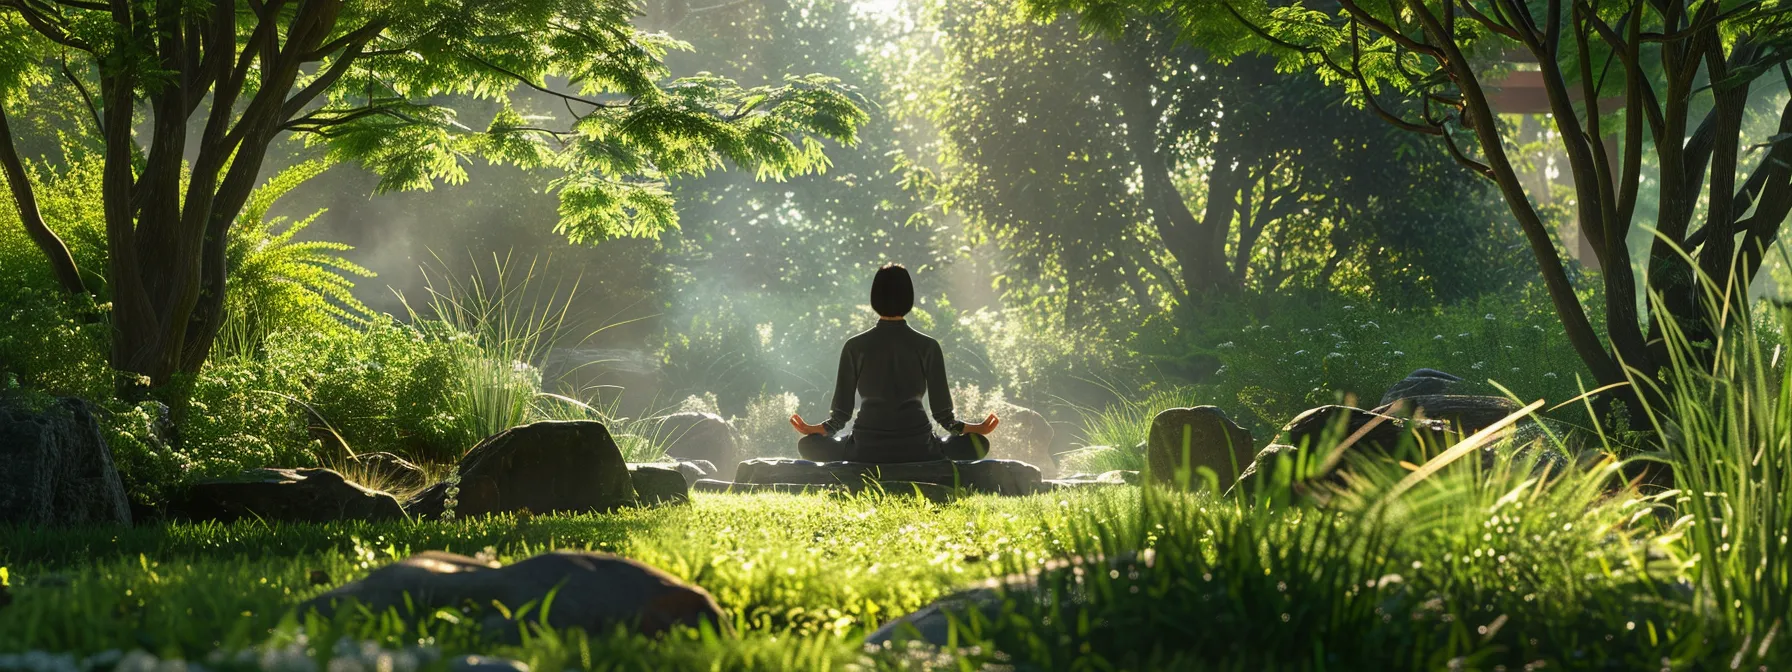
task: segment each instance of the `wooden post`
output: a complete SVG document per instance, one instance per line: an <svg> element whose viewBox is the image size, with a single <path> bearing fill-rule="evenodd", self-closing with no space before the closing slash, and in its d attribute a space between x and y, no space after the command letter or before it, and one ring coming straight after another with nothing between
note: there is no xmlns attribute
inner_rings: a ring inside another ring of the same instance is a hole
<svg viewBox="0 0 1792 672"><path fill-rule="evenodd" d="M1510 73L1500 80L1487 85L1489 106L1497 114L1551 114L1551 109L1540 70L1518 70ZM1580 232L1578 219L1559 233L1567 243L1571 237L1575 243L1569 249L1584 268L1599 270L1599 261L1586 236ZM1609 165L1618 166L1619 137L1609 134L1603 141ZM1600 100L1601 109L1621 109L1625 103L1622 98L1614 97ZM1570 89L1569 98L1579 100L1579 89ZM1571 170L1563 161L1564 170Z"/></svg>

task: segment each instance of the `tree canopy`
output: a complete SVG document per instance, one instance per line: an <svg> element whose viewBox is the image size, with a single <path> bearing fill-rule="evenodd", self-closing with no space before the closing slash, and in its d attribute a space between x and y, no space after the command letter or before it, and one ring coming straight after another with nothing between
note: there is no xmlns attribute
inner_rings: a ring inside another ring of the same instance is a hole
<svg viewBox="0 0 1792 672"><path fill-rule="evenodd" d="M1311 70L1349 93L1358 104L1397 128L1435 139L1465 170L1494 184L1521 225L1573 346L1601 384L1621 383L1627 366L1652 374L1668 364L1666 330L1682 330L1693 342L1710 341L1725 302L1708 300L1701 276L1719 284L1753 278L1792 208L1792 99L1760 95L1792 90L1792 8L1774 0L1492 0L1181 3L1098 0L1028 0L1040 15L1076 14L1089 28L1117 35L1136 16L1172 13L1182 39L1226 55L1272 54L1284 68ZM1569 161L1577 219L1603 269L1605 338L1594 329L1541 214L1538 194L1527 192L1515 167L1514 144L1492 100L1520 64L1534 68L1557 142ZM1742 133L1751 108L1762 104L1779 105L1777 129L1755 138ZM1649 231L1647 259L1639 279L1631 266L1630 233L1640 227ZM1638 197L1647 180L1659 193L1653 205ZM1639 302L1639 291L1659 299Z"/></svg>
<svg viewBox="0 0 1792 672"><path fill-rule="evenodd" d="M222 319L227 232L245 207L275 137L296 133L335 160L353 161L381 175L380 190L423 189L465 181L465 162L476 158L549 172L560 204L558 230L575 240L654 235L678 223L665 180L734 164L768 180L825 169L821 139L852 143L868 118L855 94L825 75L788 76L751 88L709 73L671 79L663 58L687 44L631 26L637 5L626 0L392 0L365 2L334 0L78 0L0 2L0 107L26 110L31 90L54 82L83 101L106 162L103 185L109 256L104 290L111 300L115 367L158 385L203 363ZM0 113L0 162L23 220L69 291L84 291L83 278L34 203L32 185L4 115ZM499 110L488 119L463 119L447 102L455 97L499 101ZM530 109L524 95L553 99L555 109Z"/></svg>
<svg viewBox="0 0 1792 672"><path fill-rule="evenodd" d="M1497 215L1490 189L1455 171L1448 157L1374 121L1344 113L1343 94L1309 75L1280 72L1270 57L1218 53L1179 39L1174 13L1144 9L1127 16L1109 36L1088 36L1071 22L1037 22L1021 3L936 3L945 68L927 68L909 85L906 109L939 127L937 186L941 202L999 240L1017 262L1011 289L1058 286L1072 314L1120 303L1149 308L1190 305L1251 291L1334 288L1452 300L1512 283L1523 266L1509 263L1507 221Z"/></svg>

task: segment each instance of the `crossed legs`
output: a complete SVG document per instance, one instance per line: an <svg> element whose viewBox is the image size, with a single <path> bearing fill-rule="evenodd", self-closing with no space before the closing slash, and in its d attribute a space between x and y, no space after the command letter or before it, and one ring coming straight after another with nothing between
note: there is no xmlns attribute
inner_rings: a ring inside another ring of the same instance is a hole
<svg viewBox="0 0 1792 672"><path fill-rule="evenodd" d="M830 437L818 434L805 436L798 441L798 451L803 459L820 462L849 461L892 463L896 462L927 461L940 459L963 460L980 460L989 453L989 443L987 437L967 433L943 437L932 437L929 451L906 459L892 459L884 455L869 455L857 450L850 435Z"/></svg>

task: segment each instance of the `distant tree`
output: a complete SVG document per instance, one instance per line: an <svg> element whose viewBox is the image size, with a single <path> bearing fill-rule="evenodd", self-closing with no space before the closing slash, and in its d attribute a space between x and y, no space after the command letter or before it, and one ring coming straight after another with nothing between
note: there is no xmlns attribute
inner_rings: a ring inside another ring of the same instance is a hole
<svg viewBox="0 0 1792 672"><path fill-rule="evenodd" d="M424 189L465 180L464 162L474 157L555 172L561 232L576 241L622 236L651 237L678 221L663 180L734 164L771 179L824 168L820 138L852 143L868 116L836 81L822 76L786 77L769 86L743 87L725 78L703 75L666 81L665 54L686 45L630 26L637 6L629 0L243 0L0 0L0 108L23 108L29 88L59 78L85 102L105 158L103 185L114 366L129 378L156 387L202 366L223 321L228 233L250 196L273 140L296 133L337 159L353 161L381 175L380 190ZM0 109L0 165L27 229L69 292L87 290L73 259L37 209L29 175ZM500 109L479 131L439 102L450 94L501 102ZM527 114L510 102L525 91L560 102L565 114Z"/></svg>
<svg viewBox="0 0 1792 672"><path fill-rule="evenodd" d="M911 141L911 131L882 115L862 131L854 148L830 152L827 173L803 175L769 187L743 172L715 173L672 180L670 190L681 204L679 232L664 238L667 374L678 393L715 392L725 412L741 412L752 395L787 390L815 400L831 389L840 340L866 327L865 294L871 271L883 261L899 261L915 271L924 310L946 291L941 268L958 262L953 232L916 216L928 203L907 188L891 154ZM879 116L888 112L889 76L871 56L881 46L895 41L903 28L891 16L866 16L854 0L764 0L690 3L664 0L647 4L642 23L690 43L692 51L669 55L666 63L677 71L700 67L744 83L778 81L784 72L828 71L865 97Z"/></svg>
<svg viewBox="0 0 1792 672"><path fill-rule="evenodd" d="M1743 136L1751 93L1792 89L1792 13L1784 3L1755 0L1397 0L1371 3L1358 0L1169 2L1162 0L1027 0L1042 16L1073 12L1090 28L1122 35L1132 17L1170 12L1184 41L1224 54L1273 53L1284 67L1311 70L1344 88L1362 105L1397 128L1434 138L1469 172L1496 185L1525 234L1568 338L1600 384L1622 383L1628 366L1651 376L1668 363L1662 332L1671 322L1696 342L1712 340L1716 311L1734 308L1704 301L1698 274L1747 286L1792 210L1792 97L1781 100L1778 129L1763 137ZM1540 211L1539 195L1526 192L1515 167L1513 138L1505 136L1490 100L1492 84L1513 70L1513 62L1538 68L1558 144L1572 172L1575 214L1603 270L1605 340L1591 323ZM1641 282L1631 268L1630 232L1639 225L1654 229ZM1647 180L1660 190L1651 214L1637 194ZM1639 290L1657 294L1661 301L1639 308Z"/></svg>
<svg viewBox="0 0 1792 672"><path fill-rule="evenodd" d="M1405 143L1405 138L1371 120L1357 121L1339 109L1343 96L1312 76L1278 73L1272 58L1222 58L1178 40L1169 14L1131 13L1112 37L1082 35L1071 23L1037 23L1016 3L938 3L946 74L909 107L936 123L944 137L939 181L943 201L999 237L1031 277L1060 280L1068 295L1096 305L1121 300L1186 307L1251 291L1338 287L1456 298L1518 270L1499 262L1502 225L1487 189L1456 173L1445 154Z"/></svg>

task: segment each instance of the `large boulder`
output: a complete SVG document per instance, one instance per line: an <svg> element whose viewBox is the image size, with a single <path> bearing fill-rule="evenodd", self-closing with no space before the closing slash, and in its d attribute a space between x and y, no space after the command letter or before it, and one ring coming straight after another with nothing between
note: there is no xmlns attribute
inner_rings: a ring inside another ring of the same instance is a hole
<svg viewBox="0 0 1792 672"><path fill-rule="evenodd" d="M630 477L638 502L643 505L675 504L689 501L689 489L684 475L677 469L670 465L648 464L629 464Z"/></svg>
<svg viewBox="0 0 1792 672"><path fill-rule="evenodd" d="M973 492L1006 495L1028 495L1042 490L1042 479L1039 469L1027 463L1009 460L936 461L879 464L852 462L817 462L788 458L756 458L739 463L736 480L741 483L760 484L842 484L851 487L866 481L891 481L929 483Z"/></svg>
<svg viewBox="0 0 1792 672"><path fill-rule="evenodd" d="M385 567L306 602L300 611L314 609L326 616L357 602L377 613L396 609L401 617L420 618L443 608L476 607L485 633L507 641L518 641L524 623L540 623L545 611L547 625L554 628L581 628L588 633L602 634L621 624L655 636L679 625L696 627L703 623L725 632L729 626L720 608L707 592L646 564L608 554L570 551L550 552L501 567L496 563L439 551L426 551ZM541 608L551 594L551 605ZM537 608L520 609L533 602Z"/></svg>
<svg viewBox="0 0 1792 672"><path fill-rule="evenodd" d="M1200 467L1211 469L1217 476L1219 489L1222 493L1250 463L1255 454L1254 440L1249 431L1235 423L1220 409L1214 406L1162 410L1154 418L1149 430L1146 450L1148 470L1152 480L1163 483L1177 483L1179 473L1189 473L1191 485L1194 481L1193 470Z"/></svg>
<svg viewBox="0 0 1792 672"><path fill-rule="evenodd" d="M666 447L666 454L681 461L706 461L716 466L720 471L709 476L726 480L734 478L733 468L742 458L739 438L726 420L714 414L694 412L678 412L658 418L654 437Z"/></svg>
<svg viewBox="0 0 1792 672"><path fill-rule="evenodd" d="M109 524L130 525L133 519L125 490L90 404L77 399L63 398L38 412L13 404L0 405L0 523L48 526Z"/></svg>
<svg viewBox="0 0 1792 672"><path fill-rule="evenodd" d="M461 517L527 510L535 514L605 512L635 503L635 492L627 463L604 425L595 421L549 421L514 427L484 440L459 462L456 514ZM406 509L418 517L439 517L443 513L452 480L430 486L407 503Z"/></svg>
<svg viewBox="0 0 1792 672"><path fill-rule="evenodd" d="M1454 430L1464 435L1471 434L1494 424L1519 411L1522 407L1512 400L1502 397L1462 395L1420 395L1397 399L1371 411L1373 413L1405 418L1410 417L1420 417L1446 421Z"/></svg>
<svg viewBox="0 0 1792 672"><path fill-rule="evenodd" d="M685 479L687 484L694 483L699 480L710 478L718 474L718 468L707 460L679 460L674 463L676 468Z"/></svg>
<svg viewBox="0 0 1792 672"><path fill-rule="evenodd" d="M1056 432L1044 416L1030 409L1011 405L1000 411L1000 428L990 443L992 448L986 458L1022 461L1037 467L1045 478L1053 477L1059 472L1052 450Z"/></svg>
<svg viewBox="0 0 1792 672"><path fill-rule="evenodd" d="M1428 368L1422 368L1414 371L1388 389L1384 394L1377 406L1386 406L1400 399L1423 396L1448 394L1466 384L1464 379L1448 373Z"/></svg>
<svg viewBox="0 0 1792 672"><path fill-rule="evenodd" d="M230 522L246 518L290 522L328 522L342 520L389 520L403 518L405 513L393 495L368 489L347 480L340 473L327 469L287 469L265 468L245 471L236 478L201 482L189 487L184 500L173 507L178 516L193 520Z"/></svg>
<svg viewBox="0 0 1792 672"><path fill-rule="evenodd" d="M1140 589L1158 583L1152 573L1160 567L1156 553L1150 549L1108 556L1075 556L1048 561L1035 570L992 579L947 595L916 611L888 622L866 637L865 646L872 649L887 649L909 643L923 643L938 647L948 646L954 631L975 617L987 623L1003 618L1010 608L1023 618L1056 612L1056 616L1075 624L1079 614L1093 603L1094 593L1099 590L1103 596L1138 594Z"/></svg>
<svg viewBox="0 0 1792 672"><path fill-rule="evenodd" d="M1302 413L1284 427L1273 442L1256 455L1231 489L1232 493L1249 494L1278 479L1274 472L1282 457L1307 462L1300 471L1303 477L1294 482L1304 488L1307 483L1318 481L1335 484L1342 482L1337 468L1346 462L1346 452L1391 455L1422 443L1441 450L1449 428L1447 423L1441 420L1400 418L1346 406L1332 405L1311 409ZM1334 450L1341 444L1344 450Z"/></svg>

